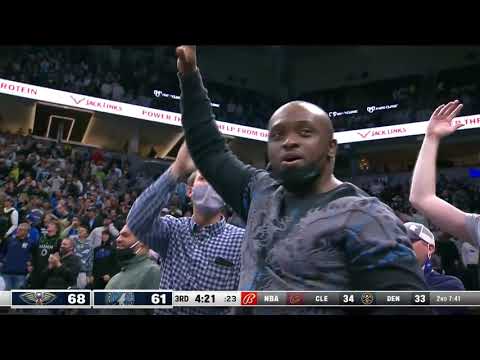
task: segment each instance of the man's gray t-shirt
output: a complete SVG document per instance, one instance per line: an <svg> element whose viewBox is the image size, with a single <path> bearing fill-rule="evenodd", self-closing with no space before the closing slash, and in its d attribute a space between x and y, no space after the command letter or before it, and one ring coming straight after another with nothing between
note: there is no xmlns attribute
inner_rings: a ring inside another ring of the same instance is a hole
<svg viewBox="0 0 480 360"><path fill-rule="evenodd" d="M467 214L466 220L467 230L470 236L470 237L473 241L475 246L480 246L480 215L476 214Z"/></svg>

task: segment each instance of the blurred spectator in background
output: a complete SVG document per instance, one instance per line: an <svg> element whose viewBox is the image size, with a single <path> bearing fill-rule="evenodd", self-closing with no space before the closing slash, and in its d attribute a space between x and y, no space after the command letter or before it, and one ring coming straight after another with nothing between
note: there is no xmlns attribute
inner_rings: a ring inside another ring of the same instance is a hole
<svg viewBox="0 0 480 360"><path fill-rule="evenodd" d="M77 284L77 278L82 265L80 258L74 255L74 245L72 240L67 238L61 241L60 253L54 253L49 255L47 268L42 271L38 284L38 289L62 289L75 288Z"/></svg>
<svg viewBox="0 0 480 360"><path fill-rule="evenodd" d="M444 275L436 272L432 267L430 260L431 259L436 247L435 238L432 232L422 224L411 222L407 222L405 226L418 260L422 267L429 290L437 291L448 290L465 290L461 280L454 276Z"/></svg>
<svg viewBox="0 0 480 360"><path fill-rule="evenodd" d="M460 279L454 276L442 274L434 270L431 259L435 250L435 238L432 232L422 224L410 222L405 224L406 228L418 261L422 267L427 285L429 290L434 291L464 291L465 287ZM434 308L434 313L443 315L464 314L468 313L467 309L451 307L452 308L445 307L443 308Z"/></svg>
<svg viewBox="0 0 480 360"><path fill-rule="evenodd" d="M62 239L67 237L70 238L75 241L78 237L79 229L81 224L79 219L78 216L74 216L70 225L65 228L61 233L60 236Z"/></svg>
<svg viewBox="0 0 480 360"><path fill-rule="evenodd" d="M461 254L463 263L465 267L464 280L465 288L468 290L475 290L479 289L479 249L467 242L463 242L461 246Z"/></svg>
<svg viewBox="0 0 480 360"><path fill-rule="evenodd" d="M124 99L125 91L123 87L120 83L120 77L121 76L117 75L114 80L112 86L112 100L119 101L124 101Z"/></svg>
<svg viewBox="0 0 480 360"><path fill-rule="evenodd" d="M119 234L119 232L112 221L112 218L108 216L104 219L103 226L100 226L93 229L90 234L88 239L90 244L91 244L92 248L95 248L101 245L102 241L102 234L105 230L106 231L114 238L116 238Z"/></svg>
<svg viewBox="0 0 480 360"><path fill-rule="evenodd" d="M33 270L31 276L31 282L33 287L37 289L41 289L40 277L49 264L49 258L50 254L58 253L60 247L61 241L58 232L58 227L57 223L53 222L49 222L46 229L46 233L42 235L40 239L38 244L33 248L32 257L32 262Z"/></svg>
<svg viewBox="0 0 480 360"><path fill-rule="evenodd" d="M160 282L160 267L151 260L148 255L148 250L135 236L130 230L128 226L124 226L120 232L119 236L116 241L116 255L121 271L111 278L104 289L158 289Z"/></svg>
<svg viewBox="0 0 480 360"><path fill-rule="evenodd" d="M83 289L87 286L87 283L92 283L92 271L93 253L93 249L88 238L88 230L84 226L80 226L78 230L78 237L74 243L74 252L77 257L81 260L81 267L79 271L77 285L78 288Z"/></svg>
<svg viewBox="0 0 480 360"><path fill-rule="evenodd" d="M17 210L13 206L13 200L7 196L4 200L4 206L2 219L0 219L0 223L2 230L2 239L7 238L14 233L18 226L19 218L19 214Z"/></svg>
<svg viewBox="0 0 480 360"><path fill-rule="evenodd" d="M92 231L95 228L99 227L103 225L103 220L101 216L98 212L97 208L96 208L92 206L88 208L87 212L87 216L83 218L82 223L86 227L88 231Z"/></svg>
<svg viewBox="0 0 480 360"><path fill-rule="evenodd" d="M6 290L16 289L20 289L23 287L27 273L27 263L31 260L32 250L33 246L29 238L29 225L26 223L21 223L15 233L13 234L0 245L0 272L6 284Z"/></svg>
<svg viewBox="0 0 480 360"><path fill-rule="evenodd" d="M442 232L437 232L437 242L436 244L437 252L441 259L442 268L446 274L461 278L463 273L463 263L460 254L459 249L454 238L449 234Z"/></svg>
<svg viewBox="0 0 480 360"><path fill-rule="evenodd" d="M104 289L106 285L120 270L116 254L116 250L112 243L110 234L108 230L103 230L101 234L101 244L94 249L92 274L93 278L93 289Z"/></svg>

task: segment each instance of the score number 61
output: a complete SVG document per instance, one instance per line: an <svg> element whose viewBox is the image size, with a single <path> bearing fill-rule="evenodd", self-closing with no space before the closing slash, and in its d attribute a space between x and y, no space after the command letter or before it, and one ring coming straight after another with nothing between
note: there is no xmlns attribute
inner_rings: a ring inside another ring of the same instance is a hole
<svg viewBox="0 0 480 360"><path fill-rule="evenodd" d="M151 295L151 303L155 305L166 305L167 303L166 294L160 294L156 293Z"/></svg>

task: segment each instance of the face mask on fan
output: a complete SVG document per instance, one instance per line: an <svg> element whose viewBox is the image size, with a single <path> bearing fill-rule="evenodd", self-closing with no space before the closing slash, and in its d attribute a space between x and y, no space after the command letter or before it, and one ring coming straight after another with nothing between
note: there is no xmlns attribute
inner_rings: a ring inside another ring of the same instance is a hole
<svg viewBox="0 0 480 360"><path fill-rule="evenodd" d="M116 252L117 259L119 262L121 264L126 262L133 258L136 254L137 255L140 250L134 251L133 248L140 242L138 241L137 241L129 247L125 249L117 249Z"/></svg>
<svg viewBox="0 0 480 360"><path fill-rule="evenodd" d="M215 191L209 184L201 184L194 187L192 191L192 201L195 206L196 210L203 214L208 215L213 215L219 212L223 208L225 204L222 198Z"/></svg>

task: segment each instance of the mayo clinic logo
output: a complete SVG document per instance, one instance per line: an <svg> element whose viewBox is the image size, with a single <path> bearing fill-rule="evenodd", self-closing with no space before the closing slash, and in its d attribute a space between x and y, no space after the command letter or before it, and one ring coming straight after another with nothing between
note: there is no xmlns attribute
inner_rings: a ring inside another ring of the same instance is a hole
<svg viewBox="0 0 480 360"><path fill-rule="evenodd" d="M366 108L368 113L372 113L379 110L384 110L395 109L400 105L398 104L394 104L392 105L388 105L376 107L377 106L370 106Z"/></svg>

